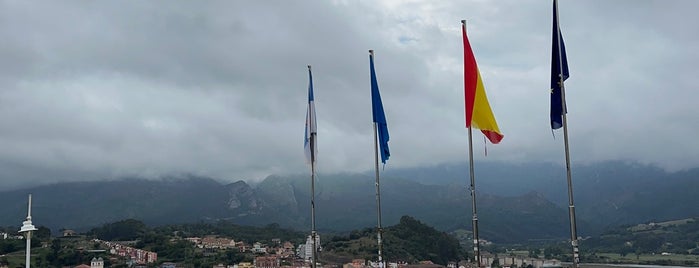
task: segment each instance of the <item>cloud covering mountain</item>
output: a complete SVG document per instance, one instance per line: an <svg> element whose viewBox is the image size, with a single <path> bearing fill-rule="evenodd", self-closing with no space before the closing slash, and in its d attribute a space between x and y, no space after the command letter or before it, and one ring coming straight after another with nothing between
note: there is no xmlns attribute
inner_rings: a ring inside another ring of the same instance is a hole
<svg viewBox="0 0 699 268"><path fill-rule="evenodd" d="M537 161L563 161L562 132L553 139L548 125L551 6L550 1L335 1L213 1L204 3L187 1L43 2L3 1L0 5L0 173L0 190L55 181L108 179L128 176L155 177L185 173L231 180L259 180L269 175L305 172L302 144L307 82L306 64L313 65L319 132L319 172L362 171L372 168L372 143L367 49L376 50L376 68L391 135L392 156L387 169L466 160L467 143L463 120L462 50L459 21L467 18L469 36L495 115L505 136L501 145L488 147L488 159L516 162ZM560 2L561 24L568 51L571 77L567 82L572 157L576 163L620 159L652 163L672 171L699 166L699 142L692 138L699 128L699 108L694 103L699 97L693 76L697 71L699 39L699 18L692 13L699 5L693 1L609 1ZM480 137L476 137L476 152L483 151Z"/></svg>

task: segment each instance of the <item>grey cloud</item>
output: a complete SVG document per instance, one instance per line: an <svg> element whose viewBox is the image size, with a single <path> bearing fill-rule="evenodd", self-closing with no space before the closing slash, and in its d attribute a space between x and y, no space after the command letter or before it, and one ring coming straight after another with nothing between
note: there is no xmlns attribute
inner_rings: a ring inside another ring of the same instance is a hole
<svg viewBox="0 0 699 268"><path fill-rule="evenodd" d="M373 166L367 49L375 49L377 73L388 119L393 155L387 168L466 160L467 138L463 120L463 79L460 19L467 19L469 36L495 114L506 138L501 145L488 145L488 158L478 152L477 158L496 161L562 161L561 132L554 140L548 127L548 101L551 25L551 3L544 1L391 2L320 1L316 2L262 1L163 2L124 1L55 3L7 2L0 4L0 74L0 119L0 187L65 180L109 179L124 176L156 177L171 174L189 173L225 179L257 180L270 174L305 172L301 140L305 110L307 77L305 65L312 64L319 124L320 172L363 171ZM619 159L637 160L675 170L697 166L699 144L690 139L699 124L694 100L699 98L693 79L698 59L697 18L688 13L698 5L690 1L597 1L575 2L561 1L561 17L572 74L567 83L573 160L579 162ZM476 152L484 151L480 135L476 137Z"/></svg>

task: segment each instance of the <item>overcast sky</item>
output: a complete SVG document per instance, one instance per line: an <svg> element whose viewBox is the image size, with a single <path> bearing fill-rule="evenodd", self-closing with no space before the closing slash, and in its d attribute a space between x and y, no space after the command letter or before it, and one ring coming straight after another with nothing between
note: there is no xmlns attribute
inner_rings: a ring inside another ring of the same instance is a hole
<svg viewBox="0 0 699 268"><path fill-rule="evenodd" d="M313 65L318 128L320 173L365 171L373 168L373 154L368 49L375 49L377 74L391 137L391 156L386 169L467 161L467 139L463 111L463 52L459 20L467 19L469 36L493 110L505 138L500 145L488 145L488 157L483 156L483 136L475 136L476 160L503 161L564 161L561 129L554 140L549 125L549 87L551 44L551 1L534 0L470 1L334 1L0 1L0 189L56 181L110 179L126 176L156 177L184 173L214 177L223 180L259 180L271 174L307 173L302 149L308 79L306 65ZM699 68L699 1L560 1L560 22L567 48L571 77L566 82L572 162L578 163L621 159L654 164L672 171L699 166L699 92L696 85Z"/></svg>

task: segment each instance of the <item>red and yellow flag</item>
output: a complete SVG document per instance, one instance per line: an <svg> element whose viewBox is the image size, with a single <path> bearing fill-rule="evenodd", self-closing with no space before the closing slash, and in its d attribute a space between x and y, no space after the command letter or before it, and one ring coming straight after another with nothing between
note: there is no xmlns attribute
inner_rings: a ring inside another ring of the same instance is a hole
<svg viewBox="0 0 699 268"><path fill-rule="evenodd" d="M464 48L464 68L465 90L465 103L466 125L467 128L473 127L478 129L494 144L498 144L504 136L500 131L488 101L480 73L467 36L466 34L465 23L462 22L462 29Z"/></svg>

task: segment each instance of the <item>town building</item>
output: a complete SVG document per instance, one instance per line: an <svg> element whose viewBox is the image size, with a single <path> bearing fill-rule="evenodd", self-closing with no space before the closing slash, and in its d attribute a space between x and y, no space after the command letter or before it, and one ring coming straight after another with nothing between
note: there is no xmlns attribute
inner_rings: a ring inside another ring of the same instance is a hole
<svg viewBox="0 0 699 268"><path fill-rule="evenodd" d="M102 258L100 257L98 258L93 258L91 261L90 267L93 268L104 268L104 262Z"/></svg>
<svg viewBox="0 0 699 268"><path fill-rule="evenodd" d="M214 236L207 236L201 239L200 248L219 249L223 249L232 248L236 247L236 243L233 239L225 238Z"/></svg>
<svg viewBox="0 0 699 268"><path fill-rule="evenodd" d="M254 263L255 268L279 268L280 266L280 259L275 256L261 256L255 258Z"/></svg>
<svg viewBox="0 0 699 268"><path fill-rule="evenodd" d="M251 249L253 253L263 254L267 253L267 249L263 244L259 242L255 242L253 245L253 248Z"/></svg>
<svg viewBox="0 0 699 268"><path fill-rule="evenodd" d="M299 246L297 253L297 255L307 261L310 261L312 257L313 249L312 238L310 234L307 238L306 243ZM317 249L317 251L321 251L322 249L320 241L320 235L316 234L315 244Z"/></svg>

